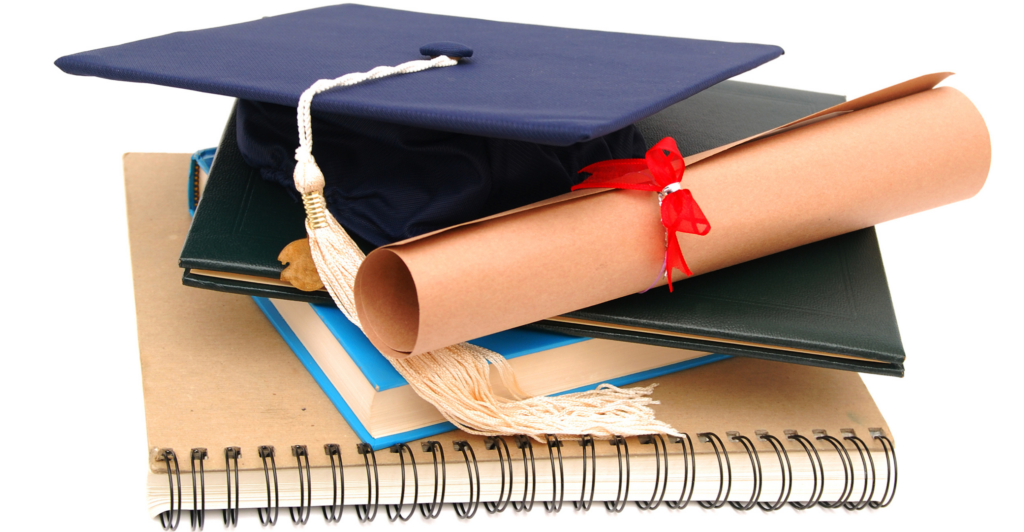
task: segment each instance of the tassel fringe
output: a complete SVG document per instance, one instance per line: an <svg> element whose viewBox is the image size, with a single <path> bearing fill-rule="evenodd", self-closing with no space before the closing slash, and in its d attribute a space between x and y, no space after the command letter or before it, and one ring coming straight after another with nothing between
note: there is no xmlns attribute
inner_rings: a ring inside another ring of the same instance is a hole
<svg viewBox="0 0 1024 532"><path fill-rule="evenodd" d="M501 359L497 364L508 364L501 355L473 345L463 343L416 356L391 361L419 395L439 409L446 418L459 428L469 433L488 436L525 434L541 440L543 434L555 434L571 438L588 434L600 438L658 433L679 436L671 426L657 420L650 405L658 403L651 398L655 385L625 389L602 383L596 390L563 395L508 399L497 396L490 384L488 360ZM511 390L506 375L513 375L508 367L508 372L502 374L504 384Z"/></svg>

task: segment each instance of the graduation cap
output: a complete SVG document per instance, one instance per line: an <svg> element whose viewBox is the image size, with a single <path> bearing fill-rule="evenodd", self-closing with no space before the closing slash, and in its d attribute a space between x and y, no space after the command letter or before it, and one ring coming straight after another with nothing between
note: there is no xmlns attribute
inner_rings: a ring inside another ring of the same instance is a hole
<svg viewBox="0 0 1024 532"><path fill-rule="evenodd" d="M67 73L181 88L237 97L238 143L246 162L293 192L292 177L298 143L295 111L300 95L316 81L441 54L459 58L459 66L391 78L318 94L312 101L313 128L317 141L312 151L326 178L325 199L332 214L348 230L375 247L565 193L581 179L577 170L600 160L644 157L645 141L632 124L702 90L783 54L780 47L545 27L425 14L348 4L305 11L212 29L177 33L59 58L55 64Z"/></svg>
<svg viewBox="0 0 1024 532"><path fill-rule="evenodd" d="M67 73L169 86L237 97L238 143L248 164L259 167L263 176L298 191L306 207L309 242L319 275L342 311L358 326L351 286L363 255L343 228L377 246L562 194L580 181L579 170L600 160L644 157L646 142L632 124L719 82L767 62L783 53L780 47L545 27L416 13L355 5L337 5L200 31L182 32L59 58L55 64ZM468 344L458 345L392 362L416 391L458 426L487 434L599 433L613 434L674 433L670 426L657 422L648 406L650 389L605 389L557 397L510 401L497 399L488 391L487 362L497 365L503 378L512 372L501 356ZM504 383L515 392L514 380ZM476 409L465 405L489 403Z"/></svg>

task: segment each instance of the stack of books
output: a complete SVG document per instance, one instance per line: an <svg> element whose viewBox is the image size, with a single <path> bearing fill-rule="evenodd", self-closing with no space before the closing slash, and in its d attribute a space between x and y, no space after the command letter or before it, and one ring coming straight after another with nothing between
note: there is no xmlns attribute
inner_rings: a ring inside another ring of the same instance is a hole
<svg viewBox="0 0 1024 532"><path fill-rule="evenodd" d="M769 508L819 501L863 507L888 503L895 492L896 464L888 427L856 372L902 376L904 355L874 229L868 228L688 280L671 294L664 287L549 320L470 341L508 357L527 393L549 395L594 388L602 382L618 385L658 383L656 414L691 437L685 441L625 438L619 447L598 440L593 447L514 439L486 439L459 432L417 394L323 292L302 292L279 280L278 250L303 234L303 209L241 159L232 113L210 169L210 149L192 156L187 187L178 157L132 154L125 159L132 244L142 353L154 471L150 477L150 503L153 514L194 508L188 480L180 504L168 487L165 451L205 447L206 470L237 469L239 477L206 474L206 509L365 505L371 516L379 505L441 504L493 505L603 501L684 502ZM639 122L645 137L675 136L687 154L714 148L842 102L839 96L727 81ZM160 198L184 191L196 214L190 223L185 203L170 206ZM187 388L190 397L188 413L182 410L167 386ZM437 462L446 463L447 476L436 482L432 473ZM278 471L277 483L265 481L264 463ZM640 316L648 327L616 327ZM184 242L145 235L184 233ZM629 456L626 478L617 472L624 453ZM267 507L267 485L277 494Z"/></svg>
<svg viewBox="0 0 1024 532"><path fill-rule="evenodd" d="M873 226L704 273L669 287L659 287L467 341L506 357L527 396L550 396L614 386L657 384L652 409L678 433L617 437L568 434L486 436L459 430L412 388L360 327L350 322L325 290L300 290L282 277L281 249L306 236L306 213L286 174L291 153L275 148L276 137L294 140L295 97L327 69L390 61L396 41L440 33L478 40L482 54L448 41L423 45L424 56L457 56L456 74L417 73L367 83L372 89L347 99L327 94L313 106L321 160L361 160L364 139L404 142L403 149L378 161L382 168L409 164L444 175L455 167L433 168L422 147L443 138L442 150L477 145L458 157L491 157L501 169L559 161L575 180L575 148L597 150L601 160L649 151L660 138L673 138L683 157L726 148L809 116L812 124L875 105L897 107L942 79L899 85L857 107L838 107L845 97L725 80L782 54L779 48L540 28L340 5L212 30L172 35L62 58L57 65L71 73L170 85L239 97L218 146L187 154L128 154L123 161L150 456L148 509L168 527L176 527L185 512L200 529L208 510L223 510L225 524L237 523L240 509L256 509L261 523L274 524L285 507L295 523L305 523L318 505L329 522L339 520L346 505L363 521L374 520L381 506L390 520L437 517L446 503L462 518L485 512L530 511L538 501L552 513L568 502L585 511L598 501L614 512L633 502L644 509L730 506L738 510L823 507L857 510L887 506L894 498L899 473L891 433L858 373L902 377L905 355ZM328 175L327 203L364 252L394 241L395 226L406 239L552 197L570 186L538 192L494 178L484 206L469 214L456 212L469 185L447 174L453 183L360 174L351 163L362 196L342 198L364 218L337 209L339 193ZM360 53L309 43L340 29L360 36ZM546 58L565 67L558 76L538 71L536 60ZM368 208L390 203L413 212L407 220L388 210ZM335 134L358 132L355 145L332 144ZM251 129L283 115L288 128ZM647 67L679 59L679 72ZM601 129L578 135L572 120ZM493 389L505 396L502 379L492 374ZM364 224L368 212L378 225L376 232ZM475 90L456 88L461 75ZM444 116L431 114L443 99ZM524 191L542 195L524 202Z"/></svg>

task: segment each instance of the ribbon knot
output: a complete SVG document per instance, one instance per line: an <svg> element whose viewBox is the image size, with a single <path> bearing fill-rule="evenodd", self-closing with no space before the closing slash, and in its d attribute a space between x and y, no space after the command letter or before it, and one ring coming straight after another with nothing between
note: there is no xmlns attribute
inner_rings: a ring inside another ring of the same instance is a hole
<svg viewBox="0 0 1024 532"><path fill-rule="evenodd" d="M667 136L646 152L645 159L621 159L598 162L582 169L579 173L591 173L589 177L571 189L594 188L610 188L658 192L662 224L666 230L666 248L665 271L672 292L672 270L677 269L687 276L693 275L685 261L676 236L677 231L704 236L710 231L710 224L697 204L689 189L682 188L681 180L685 169L685 164L674 139Z"/></svg>

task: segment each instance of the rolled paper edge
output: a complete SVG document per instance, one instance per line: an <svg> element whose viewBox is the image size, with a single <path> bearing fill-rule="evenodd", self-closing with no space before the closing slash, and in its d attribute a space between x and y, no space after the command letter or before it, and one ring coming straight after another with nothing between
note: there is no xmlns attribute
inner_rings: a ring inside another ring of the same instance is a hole
<svg viewBox="0 0 1024 532"><path fill-rule="evenodd" d="M380 248L370 253L358 271L354 285L356 309L365 334L372 344L385 355L395 358L403 358L411 355L419 334L419 302L414 279L401 255L392 249ZM357 296L367 291L367 284L379 284L385 288L372 287L376 297L370 298Z"/></svg>

